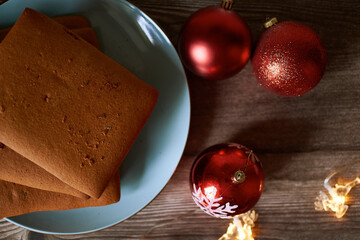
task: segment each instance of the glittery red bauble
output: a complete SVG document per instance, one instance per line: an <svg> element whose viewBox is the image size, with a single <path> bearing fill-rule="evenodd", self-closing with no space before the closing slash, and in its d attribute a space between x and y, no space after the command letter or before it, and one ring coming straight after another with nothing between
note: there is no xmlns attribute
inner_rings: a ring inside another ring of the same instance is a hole
<svg viewBox="0 0 360 240"><path fill-rule="evenodd" d="M198 10L192 15L185 24L180 35L178 48L180 57L184 65L193 73L204 78L211 79L224 79L230 77L238 72L245 66L249 59L251 52L251 36L249 28L245 22L236 12L219 7L212 6Z"/></svg>
<svg viewBox="0 0 360 240"><path fill-rule="evenodd" d="M327 59L326 52L318 35L310 28L300 23L287 21L289 22L281 22L269 28L262 34L260 38L252 59L252 63L253 71L260 84L271 92L281 96L290 97L295 96L299 96L307 92L316 86L321 79L324 73Z"/></svg>
<svg viewBox="0 0 360 240"><path fill-rule="evenodd" d="M220 218L228 218L248 211L254 206L260 197L263 189L263 183L264 179L262 165L254 153L247 148L241 145L233 143L214 145L207 149L197 157L192 167L190 175L190 185L194 201L201 209L210 215ZM236 178L236 173L242 172L242 178Z"/></svg>

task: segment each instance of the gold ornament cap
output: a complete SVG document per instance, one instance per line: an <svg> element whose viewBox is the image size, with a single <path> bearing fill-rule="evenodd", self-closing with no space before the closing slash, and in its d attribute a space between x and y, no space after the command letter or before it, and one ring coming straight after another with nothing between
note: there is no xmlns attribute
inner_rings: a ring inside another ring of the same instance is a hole
<svg viewBox="0 0 360 240"><path fill-rule="evenodd" d="M276 17L274 17L270 19L265 22L263 26L267 29L278 23L278 21Z"/></svg>
<svg viewBox="0 0 360 240"><path fill-rule="evenodd" d="M233 1L231 0L222 0L221 5L220 3L220 7L221 7L227 10L231 10L233 5Z"/></svg>
<svg viewBox="0 0 360 240"><path fill-rule="evenodd" d="M244 171L240 170L239 169L236 173L235 171L234 177L232 178L233 182L233 183L237 184L235 183L241 183L245 181L246 177L246 175Z"/></svg>

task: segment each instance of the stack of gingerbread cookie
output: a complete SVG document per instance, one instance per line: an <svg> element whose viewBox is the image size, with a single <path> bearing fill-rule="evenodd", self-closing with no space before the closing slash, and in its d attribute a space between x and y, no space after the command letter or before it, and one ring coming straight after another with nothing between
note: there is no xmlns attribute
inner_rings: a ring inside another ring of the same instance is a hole
<svg viewBox="0 0 360 240"><path fill-rule="evenodd" d="M140 80L126 69L99 51L95 33L85 18L74 16L61 17L52 19L32 9L26 9L12 28L0 30L0 163L0 217L7 217L35 211L58 210L107 205L120 201L120 181L118 168L153 110L159 93L152 87Z"/></svg>

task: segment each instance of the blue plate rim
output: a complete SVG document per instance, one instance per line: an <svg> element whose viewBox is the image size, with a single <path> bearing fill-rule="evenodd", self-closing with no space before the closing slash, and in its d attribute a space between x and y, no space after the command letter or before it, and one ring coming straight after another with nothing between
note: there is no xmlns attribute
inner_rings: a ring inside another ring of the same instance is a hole
<svg viewBox="0 0 360 240"><path fill-rule="evenodd" d="M167 185L173 176L179 164L184 152L189 134L190 129L191 113L191 100L190 91L186 74L185 69L181 62L180 58L175 48L165 33L157 23L145 13L140 9L131 3L123 0L118 0L127 5L131 8L135 9L153 25L161 35L168 45L176 55L181 67L181 71L184 77L184 81L186 88L186 94L188 98L188 106L189 114L187 119L187 128L185 141L183 145L180 157L172 173L167 181L163 187L160 190L153 198L153 199L140 208L138 211L130 215L125 219L97 228L91 230L65 233L66 232L56 232L41 230L26 226L15 221L7 217L2 218L11 223L26 229L37 233L55 235L75 235L86 234L100 231L109 228L127 220L141 211L154 201L164 189Z"/></svg>

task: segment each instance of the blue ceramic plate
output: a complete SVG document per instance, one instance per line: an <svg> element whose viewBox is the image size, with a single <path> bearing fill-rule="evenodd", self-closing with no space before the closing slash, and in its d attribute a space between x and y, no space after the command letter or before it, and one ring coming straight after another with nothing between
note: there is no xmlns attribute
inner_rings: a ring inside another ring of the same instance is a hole
<svg viewBox="0 0 360 240"><path fill-rule="evenodd" d="M177 54L167 37L153 21L136 7L125 1L119 0L12 0L0 6L0 27L14 23L26 6L52 16L71 14L77 14L85 16L89 19L98 36L101 50L106 54L130 70L141 79L153 86L159 91L159 100L151 116L122 165L120 169L121 177L121 198L120 202L109 206L62 211L37 212L9 218L6 220L36 232L59 234L75 234L86 233L102 229L123 221L139 211L152 201L168 182L180 160L186 142L190 120L190 106L189 93L185 74Z"/></svg>

